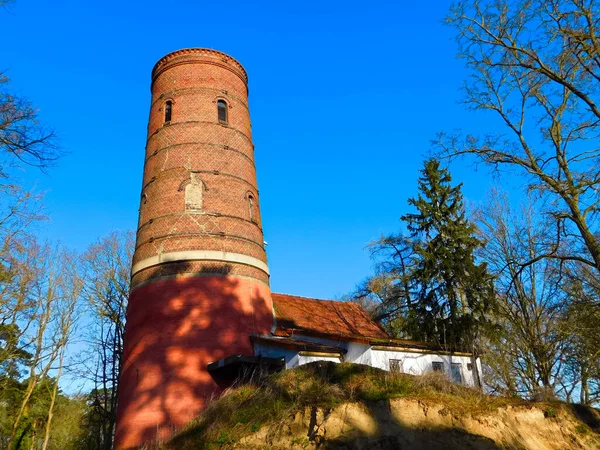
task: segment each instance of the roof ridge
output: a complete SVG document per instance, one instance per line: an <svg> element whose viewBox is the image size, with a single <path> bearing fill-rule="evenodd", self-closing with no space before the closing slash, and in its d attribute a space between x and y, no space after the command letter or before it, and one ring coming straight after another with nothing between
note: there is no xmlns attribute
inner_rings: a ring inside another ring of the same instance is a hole
<svg viewBox="0 0 600 450"><path fill-rule="evenodd" d="M303 296L299 295L290 294L278 293L273 292L272 295L277 295L291 297L295 297L304 299L309 300L320 301L337 303L350 304L356 304L357 306L361 306L351 301L339 300L334 300Z"/></svg>

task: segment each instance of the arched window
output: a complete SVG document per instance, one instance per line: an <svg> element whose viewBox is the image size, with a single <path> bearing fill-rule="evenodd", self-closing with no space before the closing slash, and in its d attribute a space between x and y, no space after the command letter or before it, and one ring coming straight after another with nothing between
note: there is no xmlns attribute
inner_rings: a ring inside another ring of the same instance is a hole
<svg viewBox="0 0 600 450"><path fill-rule="evenodd" d="M255 221L254 216L254 199L252 195L248 195L248 199L249 215L251 221Z"/></svg>
<svg viewBox="0 0 600 450"><path fill-rule="evenodd" d="M165 103L165 123L167 123L171 121L172 115L172 100L171 102L170 100Z"/></svg>
<svg viewBox="0 0 600 450"><path fill-rule="evenodd" d="M226 101L220 99L220 100L217 101L218 114L218 118L219 122L222 122L227 123L227 105Z"/></svg>

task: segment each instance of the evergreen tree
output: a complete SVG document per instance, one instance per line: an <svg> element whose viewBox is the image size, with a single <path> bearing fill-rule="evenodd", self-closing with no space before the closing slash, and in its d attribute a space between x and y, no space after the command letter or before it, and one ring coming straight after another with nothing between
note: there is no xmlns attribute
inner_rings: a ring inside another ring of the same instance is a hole
<svg viewBox="0 0 600 450"><path fill-rule="evenodd" d="M466 219L460 184L452 187L450 174L435 158L425 161L418 183L419 191L418 197L409 199L409 204L417 209L417 213L401 216L409 231L414 254L411 276L416 287L414 309L411 313L416 322L417 338L438 342L451 350L466 349L473 351L478 330L485 321L485 313L489 308L493 299L493 285L485 264L477 264L473 252L482 245L475 235L474 226Z"/></svg>

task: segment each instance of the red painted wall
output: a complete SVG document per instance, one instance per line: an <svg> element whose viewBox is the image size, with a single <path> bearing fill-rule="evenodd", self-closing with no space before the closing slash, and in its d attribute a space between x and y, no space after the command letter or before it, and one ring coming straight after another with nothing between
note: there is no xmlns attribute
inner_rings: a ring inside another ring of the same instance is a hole
<svg viewBox="0 0 600 450"><path fill-rule="evenodd" d="M201 276L176 278L158 281L137 288L131 293L126 330L125 360L121 378L116 436L116 448L124 448L137 446L156 437L166 438L173 429L182 426L197 415L209 399L221 391L206 369L208 363L233 354L252 354L251 344L248 336L252 333L268 333L273 323L270 289L265 284L248 278Z"/></svg>

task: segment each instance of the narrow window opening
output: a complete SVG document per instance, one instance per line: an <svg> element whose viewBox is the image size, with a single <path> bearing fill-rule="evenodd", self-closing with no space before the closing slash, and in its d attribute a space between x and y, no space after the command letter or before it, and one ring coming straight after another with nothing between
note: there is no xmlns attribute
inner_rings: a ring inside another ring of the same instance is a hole
<svg viewBox="0 0 600 450"><path fill-rule="evenodd" d="M462 384L463 380L462 373L462 365L459 363L452 363L451 366L451 371L452 379L455 383Z"/></svg>
<svg viewBox="0 0 600 450"><path fill-rule="evenodd" d="M227 117L227 103L223 100L219 100L217 101L218 113L218 120L221 122L227 123L228 118Z"/></svg>
<svg viewBox="0 0 600 450"><path fill-rule="evenodd" d="M172 115L172 101L167 101L165 105L165 123L169 123L171 121Z"/></svg>
<svg viewBox="0 0 600 450"><path fill-rule="evenodd" d="M444 363L442 362L432 362L432 368L434 372L442 372L442 374L445 370L444 369Z"/></svg>
<svg viewBox="0 0 600 450"><path fill-rule="evenodd" d="M403 371L403 360L401 359L389 359L389 368L391 372L402 373Z"/></svg>
<svg viewBox="0 0 600 450"><path fill-rule="evenodd" d="M254 216L254 200L252 195L248 195L248 200L249 214L250 220L254 222L255 221Z"/></svg>

